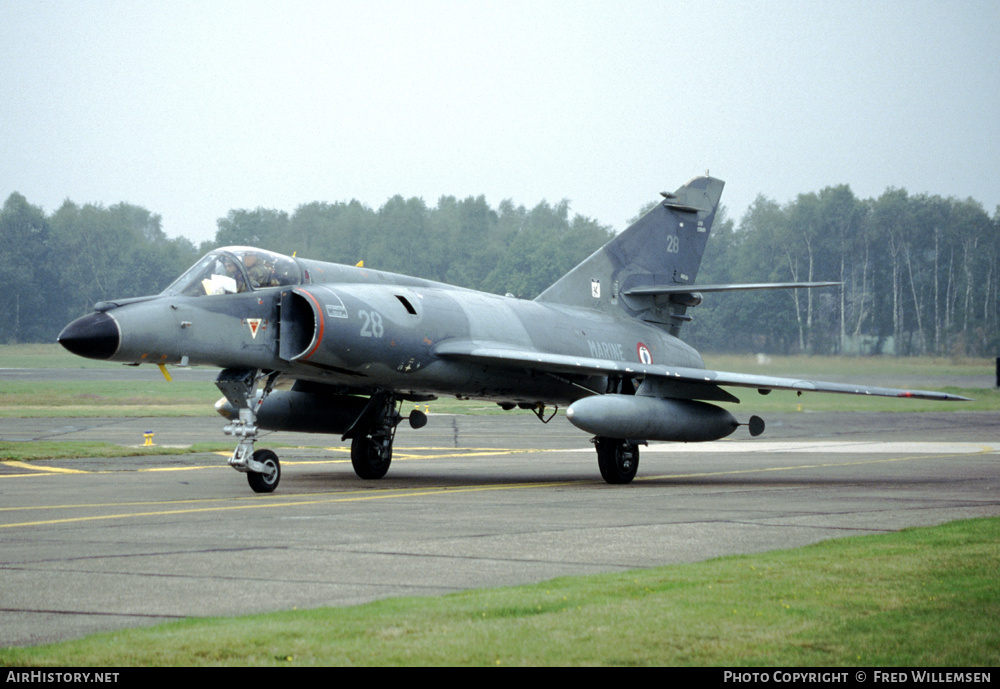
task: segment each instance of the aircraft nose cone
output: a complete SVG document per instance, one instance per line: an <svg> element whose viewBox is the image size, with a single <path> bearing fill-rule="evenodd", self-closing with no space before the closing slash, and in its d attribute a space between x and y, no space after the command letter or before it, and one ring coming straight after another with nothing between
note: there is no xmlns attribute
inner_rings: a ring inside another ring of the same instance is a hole
<svg viewBox="0 0 1000 689"><path fill-rule="evenodd" d="M105 360L110 358L118 351L120 344L120 335L118 326L114 319L106 313L102 312L87 315L76 320L67 325L59 335L57 341L69 351L77 355L88 358Z"/></svg>

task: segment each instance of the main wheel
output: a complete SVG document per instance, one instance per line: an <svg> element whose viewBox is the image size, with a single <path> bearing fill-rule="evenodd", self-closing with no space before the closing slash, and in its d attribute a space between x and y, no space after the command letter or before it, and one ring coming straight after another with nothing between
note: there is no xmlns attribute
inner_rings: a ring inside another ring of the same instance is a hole
<svg viewBox="0 0 1000 689"><path fill-rule="evenodd" d="M387 472L391 463L392 451L392 445L364 435L359 435L352 438L351 453L352 465L358 477L368 480L381 479Z"/></svg>
<svg viewBox="0 0 1000 689"><path fill-rule="evenodd" d="M257 493L266 493L273 492L279 483L280 477L280 464L277 456L272 450L256 450L253 455L253 460L260 462L273 470L270 476L266 474L254 472L247 472L247 476L248 482L252 490Z"/></svg>
<svg viewBox="0 0 1000 689"><path fill-rule="evenodd" d="M625 440L606 438L598 438L595 442L598 457L599 469L604 480L610 484L627 484L633 480L637 471L639 460L639 451L638 446Z"/></svg>

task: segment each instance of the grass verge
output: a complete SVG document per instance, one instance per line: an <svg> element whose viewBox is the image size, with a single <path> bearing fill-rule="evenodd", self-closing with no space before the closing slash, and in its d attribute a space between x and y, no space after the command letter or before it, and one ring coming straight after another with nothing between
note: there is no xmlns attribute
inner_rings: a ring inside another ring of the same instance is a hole
<svg viewBox="0 0 1000 689"><path fill-rule="evenodd" d="M706 354L704 358L706 366L713 369L793 377L804 376L821 379L825 376L848 376L860 383L872 376L886 376L911 378L914 386L920 381L943 377L960 377L992 376L995 371L995 360L986 358L914 357L872 356L868 357L838 356L816 356L802 355L788 356L722 355Z"/></svg>
<svg viewBox="0 0 1000 689"><path fill-rule="evenodd" d="M619 665L830 666L1000 666L1000 590L995 583L1000 557L1000 518L955 522L932 528L914 528L891 534L832 540L801 549L722 558L705 562L598 576L562 578L530 586L465 592L439 597L391 599L354 607L285 612L228 619L192 619L145 629L131 629L48 646L0 650L0 663L11 665L107 666L172 665Z"/></svg>
<svg viewBox="0 0 1000 689"><path fill-rule="evenodd" d="M39 441L17 442L0 441L0 461L19 461L23 462L35 460L88 458L110 458L140 456L161 456L224 451L229 452L232 448L231 444L215 443L198 443L187 447L143 446L126 446L96 441Z"/></svg>
<svg viewBox="0 0 1000 689"><path fill-rule="evenodd" d="M805 393L800 397L793 392L775 391L766 397L746 389L728 389L743 401L740 408L751 413L810 411L911 412L916 411L1000 411L1000 389L966 386L964 381L993 375L993 360L967 359L871 357L771 357L764 366L751 356L706 356L706 364L714 369L760 373L781 377L836 378L891 387L912 387L945 391L975 399L971 402L940 402L834 394ZM213 384L193 381L142 381L125 379L96 382L74 381L27 382L6 381L0 391L0 418L49 417L199 416L208 413L221 394ZM106 368L121 372L121 365L87 360L71 355L58 345L0 345L0 368ZM508 414L491 402L442 399L418 406L433 413Z"/></svg>
<svg viewBox="0 0 1000 689"><path fill-rule="evenodd" d="M212 410L214 402L222 395L213 384L193 381L113 381L96 382L80 381L58 381L36 382L6 381L0 393L0 417L86 416L143 416L198 415Z"/></svg>
<svg viewBox="0 0 1000 689"><path fill-rule="evenodd" d="M749 389L736 390L730 389L742 402L738 405L719 403L734 412L740 410L749 413L831 412L895 413L977 411L1000 411L1000 390L945 387L933 389L969 398L972 401L939 401L919 399L903 399L888 397L814 393L805 392L800 396L791 391L773 391L766 396Z"/></svg>

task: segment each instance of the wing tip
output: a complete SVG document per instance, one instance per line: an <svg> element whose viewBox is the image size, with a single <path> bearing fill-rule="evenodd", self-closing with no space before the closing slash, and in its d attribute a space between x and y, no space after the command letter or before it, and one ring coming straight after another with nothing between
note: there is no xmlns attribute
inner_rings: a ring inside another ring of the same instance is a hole
<svg viewBox="0 0 1000 689"><path fill-rule="evenodd" d="M907 398L924 399L940 401L963 401L970 402L976 400L964 396L947 393L931 393L916 391L911 391L905 390L896 394L896 398Z"/></svg>

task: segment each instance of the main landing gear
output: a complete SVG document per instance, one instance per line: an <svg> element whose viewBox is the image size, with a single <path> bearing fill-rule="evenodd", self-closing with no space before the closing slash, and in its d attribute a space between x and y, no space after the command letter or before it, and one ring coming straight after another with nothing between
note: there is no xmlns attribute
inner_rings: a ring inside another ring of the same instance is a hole
<svg viewBox="0 0 1000 689"><path fill-rule="evenodd" d="M639 461L639 444L647 444L643 441L619 439L599 436L592 439L597 451L599 468L603 479L609 484L617 485L630 483L636 477ZM752 416L747 424L737 424L747 426L752 437L758 436L764 431L765 425L764 421L758 416Z"/></svg>
<svg viewBox="0 0 1000 689"><path fill-rule="evenodd" d="M351 438L351 461L356 474L362 479L371 480L382 478L388 471L392 457L392 446L396 429L401 417L395 406L395 399L391 393L377 393L371 397L368 404L348 431L344 434L343 439Z"/></svg>
<svg viewBox="0 0 1000 689"><path fill-rule="evenodd" d="M609 484L628 484L633 480L637 472L639 461L639 447L635 441L602 437L598 437L593 440L597 451L599 468L603 479Z"/></svg>
<svg viewBox="0 0 1000 689"><path fill-rule="evenodd" d="M344 433L343 440L351 438L351 455L352 465L358 477L367 480L380 479L388 472L392 457L392 447L396 430L403 418L398 409L396 397L391 392L383 391L372 395L368 404L348 431ZM414 409L407 418L412 429L418 429L426 425L427 417L423 412Z"/></svg>

